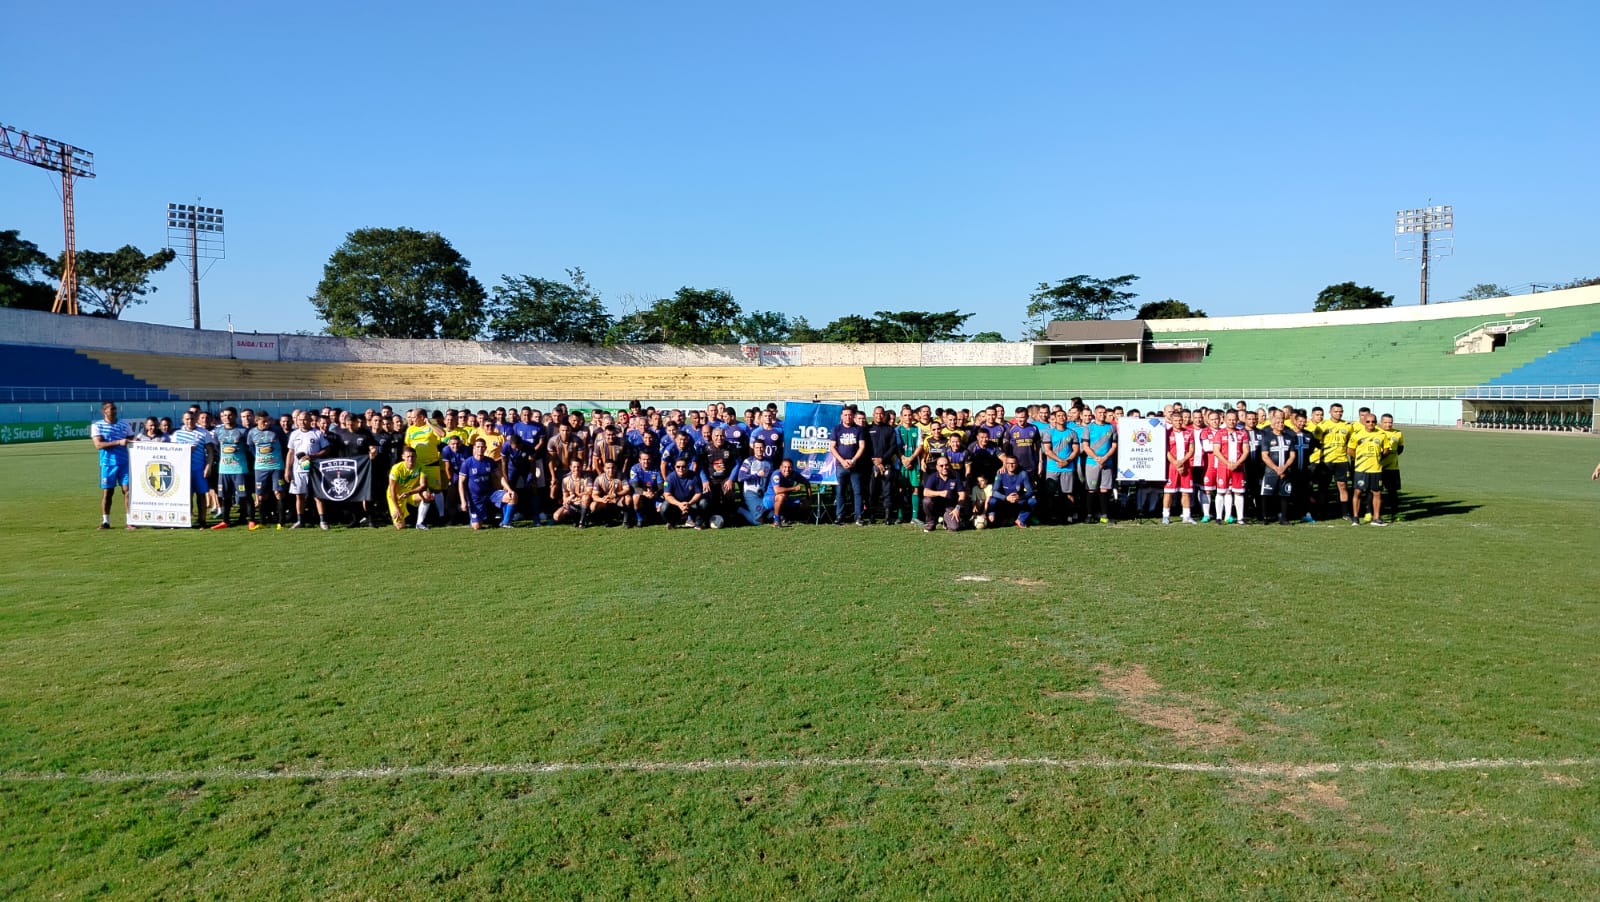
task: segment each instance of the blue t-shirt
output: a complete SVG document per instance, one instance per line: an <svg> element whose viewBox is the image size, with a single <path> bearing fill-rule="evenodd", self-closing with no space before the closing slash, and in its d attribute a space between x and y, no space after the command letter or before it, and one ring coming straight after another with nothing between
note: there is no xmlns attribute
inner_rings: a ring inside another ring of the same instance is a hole
<svg viewBox="0 0 1600 902"><path fill-rule="evenodd" d="M740 463L733 476L734 481L739 484L744 492L753 492L757 494L765 494L767 483L774 471L773 465L767 460L750 458Z"/></svg>
<svg viewBox="0 0 1600 902"><path fill-rule="evenodd" d="M486 457L481 459L469 457L457 464L451 464L465 481L467 492L472 499L482 501L487 500L488 496L496 487L494 477L496 469L495 461Z"/></svg>
<svg viewBox="0 0 1600 902"><path fill-rule="evenodd" d="M1038 465L1040 433L1039 429L1030 423L1025 423L1020 425L1011 425L1006 430L1006 442L1011 454L1017 458L1020 470L1034 471Z"/></svg>
<svg viewBox="0 0 1600 902"><path fill-rule="evenodd" d="M1102 466L1108 465L1106 456L1110 450L1116 434L1116 427L1108 423L1089 423L1088 428L1088 445L1096 456L1102 458Z"/></svg>
<svg viewBox="0 0 1600 902"><path fill-rule="evenodd" d="M647 469L641 465L636 464L630 469L628 479L629 483L635 490L650 489L659 493L663 482L662 476L655 468Z"/></svg>
<svg viewBox="0 0 1600 902"><path fill-rule="evenodd" d="M689 501L697 494L704 493L707 489L706 483L700 475L692 472L682 475L675 471L667 475L666 482L666 493L678 501Z"/></svg>
<svg viewBox="0 0 1600 902"><path fill-rule="evenodd" d="M91 424L91 434L102 441L111 442L129 439L133 432L125 421L111 422L102 420ZM129 460L129 449L125 445L99 449L99 458L102 467L121 464L125 470Z"/></svg>
<svg viewBox="0 0 1600 902"><path fill-rule="evenodd" d="M952 473L946 477L942 477L936 473L923 479L923 490L930 490L936 493L951 491L958 495L964 491L965 485L964 481L958 474ZM956 496L952 495L951 500Z"/></svg>
<svg viewBox="0 0 1600 902"><path fill-rule="evenodd" d="M1048 444L1052 452L1063 461L1067 461L1075 451L1078 440L1078 434L1069 426L1058 430L1054 428L1045 433L1044 439ZM1046 455L1045 464L1047 473L1057 473L1066 472L1073 468L1073 463L1060 464Z"/></svg>
<svg viewBox="0 0 1600 902"><path fill-rule="evenodd" d="M786 476L780 472L774 472L768 480L764 497L769 507L774 502L777 488L793 489L798 486L806 486L810 484L808 478L801 474L797 469Z"/></svg>
<svg viewBox="0 0 1600 902"><path fill-rule="evenodd" d="M750 442L760 441L765 443L763 456L767 461L776 462L784 456L784 433L777 429L768 429L762 428L750 433Z"/></svg>
<svg viewBox="0 0 1600 902"><path fill-rule="evenodd" d="M250 430L246 438L253 454L255 470L259 472L282 470L284 466L282 437L274 430L257 427Z"/></svg>
<svg viewBox="0 0 1600 902"><path fill-rule="evenodd" d="M865 429L856 426L835 425L830 434L831 440L836 443L836 450L838 455L848 461L860 452L860 457L856 459L853 469L860 470L871 463L863 446L865 439Z"/></svg>
<svg viewBox="0 0 1600 902"><path fill-rule="evenodd" d="M1007 496L1014 493L1019 496L1019 501L1025 502L1033 496L1033 485L1029 474L1019 469L1016 473L1011 473L1001 470L994 479L995 497L1003 499Z"/></svg>

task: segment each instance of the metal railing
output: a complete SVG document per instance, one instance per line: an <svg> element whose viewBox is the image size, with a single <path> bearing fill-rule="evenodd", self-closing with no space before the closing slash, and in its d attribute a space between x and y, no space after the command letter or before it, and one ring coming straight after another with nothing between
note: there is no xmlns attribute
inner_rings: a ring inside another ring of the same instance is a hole
<svg viewBox="0 0 1600 902"><path fill-rule="evenodd" d="M1508 336L1543 323L1541 317L1533 316L1504 320L1486 321L1457 334L1453 337L1453 342L1458 342L1462 339L1476 332L1500 331Z"/></svg>

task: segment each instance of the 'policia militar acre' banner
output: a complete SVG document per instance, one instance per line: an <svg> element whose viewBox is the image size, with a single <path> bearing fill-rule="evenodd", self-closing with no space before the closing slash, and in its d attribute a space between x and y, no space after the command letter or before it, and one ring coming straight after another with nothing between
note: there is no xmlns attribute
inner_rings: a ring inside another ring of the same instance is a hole
<svg viewBox="0 0 1600 902"><path fill-rule="evenodd" d="M128 524L138 526L185 528L191 526L191 444L149 442L129 445L130 472Z"/></svg>

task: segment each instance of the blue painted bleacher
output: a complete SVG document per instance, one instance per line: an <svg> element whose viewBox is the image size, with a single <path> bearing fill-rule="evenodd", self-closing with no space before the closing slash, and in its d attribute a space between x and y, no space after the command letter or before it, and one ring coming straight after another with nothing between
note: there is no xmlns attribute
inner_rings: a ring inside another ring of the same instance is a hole
<svg viewBox="0 0 1600 902"><path fill-rule="evenodd" d="M16 402L117 400L172 400L175 396L166 391L70 349L20 345L0 344L0 400Z"/></svg>
<svg viewBox="0 0 1600 902"><path fill-rule="evenodd" d="M1490 380L1484 384L1492 386L1557 385L1600 385L1600 332L1594 332L1575 342L1552 351L1543 356ZM1590 390L1589 395L1598 393Z"/></svg>

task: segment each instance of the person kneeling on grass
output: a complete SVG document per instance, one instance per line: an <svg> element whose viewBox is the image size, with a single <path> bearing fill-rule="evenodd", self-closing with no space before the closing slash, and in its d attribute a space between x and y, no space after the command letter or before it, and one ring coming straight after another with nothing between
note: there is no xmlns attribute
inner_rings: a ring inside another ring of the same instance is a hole
<svg viewBox="0 0 1600 902"><path fill-rule="evenodd" d="M592 495L592 482L585 476L582 458L573 458L569 464L569 472L563 479L561 485L561 504L554 513L553 518L556 523L573 522L580 528L586 528Z"/></svg>
<svg viewBox="0 0 1600 902"><path fill-rule="evenodd" d="M632 517L624 516L624 527L645 526L647 514L652 519L661 515L663 478L654 465L652 452L642 448L638 453L638 463L629 471L629 483L632 499Z"/></svg>
<svg viewBox="0 0 1600 902"><path fill-rule="evenodd" d="M630 488L629 483L616 475L617 463L615 459L609 459L604 461L600 475L593 482L590 494L590 520L596 522L614 522L618 516L627 517L630 511Z"/></svg>
<svg viewBox="0 0 1600 902"><path fill-rule="evenodd" d="M990 526L1009 521L1019 528L1027 529L1036 501L1034 486L1030 474L1019 466L1019 458L1008 454L1003 457L1003 467L995 477L994 490L991 494L984 509L974 508L974 515L986 517Z"/></svg>
<svg viewBox="0 0 1600 902"><path fill-rule="evenodd" d="M708 486L703 474L691 472L688 460L682 457L674 459L672 472L667 476L664 502L662 513L669 529L682 524L690 525L697 530L704 529L704 519L708 505Z"/></svg>
<svg viewBox="0 0 1600 902"><path fill-rule="evenodd" d="M949 462L944 456L936 459L934 472L924 479L922 489L924 522L923 531L931 533L942 520L947 531L959 531L961 524L961 509L967 499L965 484L961 477L952 472Z"/></svg>
<svg viewBox="0 0 1600 902"><path fill-rule="evenodd" d="M416 526L420 529L429 529L425 521L434 494L426 486L424 469L416 465L416 449L407 445L401 451L401 461L392 466L389 474L388 505L392 521L396 530L404 529L411 509L416 508Z"/></svg>
<svg viewBox="0 0 1600 902"><path fill-rule="evenodd" d="M459 461L457 483L460 509L467 514L471 528L477 530L493 523L495 502L492 497L495 492L506 488L499 462L487 457L487 443L484 437L480 436L473 440L470 456Z"/></svg>
<svg viewBox="0 0 1600 902"><path fill-rule="evenodd" d="M779 463L777 471L768 479L765 497L765 507L772 512L774 527L791 526L794 519L804 517L809 513L805 496L810 490L809 479L794 468L792 459L784 458Z"/></svg>

